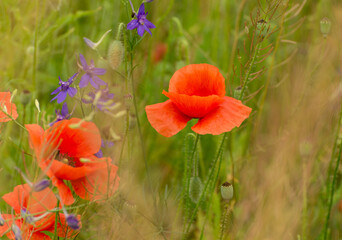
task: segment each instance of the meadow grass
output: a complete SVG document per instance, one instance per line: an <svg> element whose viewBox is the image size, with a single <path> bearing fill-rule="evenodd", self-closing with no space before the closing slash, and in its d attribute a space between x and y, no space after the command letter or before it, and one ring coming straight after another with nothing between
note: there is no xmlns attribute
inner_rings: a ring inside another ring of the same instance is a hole
<svg viewBox="0 0 342 240"><path fill-rule="evenodd" d="M118 167L119 189L103 201L87 201L73 194L77 201L66 209L81 216L82 227L75 239L294 239L302 240L321 239L342 240L342 171L341 166L342 126L342 64L341 45L342 3L337 0L300 1L296 0L262 0L258 1L234 0L156 0L145 4L148 19L156 25L151 36L147 33L140 37L135 30L127 30L126 26L131 20L132 11L128 0L69 1L61 0L1 0L0 5L0 70L1 92L17 92L12 101L16 105L19 116L16 120L0 124L0 196L12 191L15 185L26 183L16 169L17 166L33 183L45 177L37 163L35 153L30 147L27 130L18 125L38 124L47 129L61 105L52 100L51 92L57 88L59 75L65 81L80 69L79 53L83 54L87 60L94 59L95 66L108 70L101 78L107 83L117 106L108 113L95 111L81 100L92 87L80 89L74 98L66 98L70 110L74 109L73 116L94 122L105 138L114 142L114 146L103 149L104 155L110 157ZM191 129L197 120L192 119L185 129L170 138L163 137L152 128L146 116L145 106L167 101L161 90L168 90L169 80L178 69L193 63L206 63L216 66L225 78L227 96L235 97L254 110L240 127L218 136L195 134ZM122 48L111 54L120 65L113 70L108 62L108 50L114 40L119 41ZM229 201L221 198L221 185L227 181L232 184L234 195ZM95 50L86 45L83 36L96 42L109 29L112 29ZM4 201L0 201L0 213L11 213L11 208ZM142 1L132 0L135 10ZM324 32L325 23L331 26L331 31ZM36 100L40 103L38 112Z"/></svg>

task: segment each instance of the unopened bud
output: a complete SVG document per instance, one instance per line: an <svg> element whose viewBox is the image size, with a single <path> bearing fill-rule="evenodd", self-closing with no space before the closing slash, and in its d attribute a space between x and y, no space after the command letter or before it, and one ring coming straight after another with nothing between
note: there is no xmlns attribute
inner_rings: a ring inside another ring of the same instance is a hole
<svg viewBox="0 0 342 240"><path fill-rule="evenodd" d="M25 106L26 105L30 102L31 98L31 94L32 95L30 91L26 90L23 90L22 94L20 95L20 99L21 103Z"/></svg>
<svg viewBox="0 0 342 240"><path fill-rule="evenodd" d="M221 185L221 195L224 200L229 200L233 198L233 192L234 194L233 187L229 182L226 182Z"/></svg>
<svg viewBox="0 0 342 240"><path fill-rule="evenodd" d="M0 226L4 226L5 222L5 220L2 216L0 212Z"/></svg>
<svg viewBox="0 0 342 240"><path fill-rule="evenodd" d="M34 184L32 188L34 190L32 191L38 192L42 191L48 187L49 187L50 183L51 182L47 179L44 179Z"/></svg>
<svg viewBox="0 0 342 240"><path fill-rule="evenodd" d="M14 223L13 223L11 227L12 231L13 232L15 236L15 240L22 240L21 232L18 226Z"/></svg>
<svg viewBox="0 0 342 240"><path fill-rule="evenodd" d="M116 40L120 41L123 40L123 33L125 29L125 25L124 23L120 23L118 27L117 33L116 36Z"/></svg>
<svg viewBox="0 0 342 240"><path fill-rule="evenodd" d="M189 58L189 44L186 38L182 37L178 40L177 45L177 52L180 59L184 60L188 60Z"/></svg>
<svg viewBox="0 0 342 240"><path fill-rule="evenodd" d="M36 98L35 100L35 105L39 113L41 112L40 109L40 105L38 100Z"/></svg>
<svg viewBox="0 0 342 240"><path fill-rule="evenodd" d="M67 225L71 228L71 229L76 230L80 229L80 223L76 216L73 214L68 214L66 218Z"/></svg>
<svg viewBox="0 0 342 240"><path fill-rule="evenodd" d="M326 17L324 17L320 22L320 28L322 35L323 33L323 35L325 39L330 32L331 28L331 21Z"/></svg>
<svg viewBox="0 0 342 240"><path fill-rule="evenodd" d="M195 203L199 203L198 202L200 199L201 194L203 190L203 185L200 178L198 177L191 177L190 179L189 192L189 196L191 200Z"/></svg>
<svg viewBox="0 0 342 240"><path fill-rule="evenodd" d="M238 87L234 90L234 98L236 99L240 99L242 90L242 87L240 86Z"/></svg>
<svg viewBox="0 0 342 240"><path fill-rule="evenodd" d="M124 47L121 41L119 40L114 40L111 44L108 50L108 56L107 56L110 67L115 70L116 69L119 67L122 62L124 55Z"/></svg>
<svg viewBox="0 0 342 240"><path fill-rule="evenodd" d="M21 214L23 218L24 218L27 223L33 224L35 222L34 218L30 213L29 211L25 209L21 209Z"/></svg>

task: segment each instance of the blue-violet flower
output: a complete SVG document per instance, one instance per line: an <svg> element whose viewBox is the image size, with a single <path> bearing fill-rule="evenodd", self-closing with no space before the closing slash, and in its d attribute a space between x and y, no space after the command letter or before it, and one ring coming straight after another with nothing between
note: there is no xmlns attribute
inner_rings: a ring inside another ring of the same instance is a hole
<svg viewBox="0 0 342 240"><path fill-rule="evenodd" d="M137 28L137 31L139 36L143 36L144 32L147 31L151 36L152 34L150 30L152 28L156 28L156 26L148 20L147 21L146 17L148 13L147 11L145 14L145 10L144 3L142 3L137 14L133 11L133 15L138 19L134 19L127 24L127 28L128 30L132 30Z"/></svg>
<svg viewBox="0 0 342 240"><path fill-rule="evenodd" d="M99 87L99 85L107 85L107 83L102 80L97 76L95 75L104 75L106 71L106 69L100 68L95 68L93 60L91 60L90 65L88 65L83 55L81 54L80 55L81 68L85 73L81 78L79 85L80 88L84 88L85 87L90 83L94 88L98 89Z"/></svg>
<svg viewBox="0 0 342 240"><path fill-rule="evenodd" d="M66 103L64 103L61 110L55 110L56 115L56 119L55 121L50 123L49 126L51 126L55 123L66 119L69 119L72 113L69 113L68 107Z"/></svg>
<svg viewBox="0 0 342 240"><path fill-rule="evenodd" d="M50 94L52 95L57 94L50 102L56 99L57 99L57 103L62 103L66 98L66 97L68 93L70 97L74 97L76 95L77 91L77 89L70 86L73 82L73 80L78 74L79 73L75 73L74 75L65 82L61 80L60 76L59 78L59 82L60 86Z"/></svg>

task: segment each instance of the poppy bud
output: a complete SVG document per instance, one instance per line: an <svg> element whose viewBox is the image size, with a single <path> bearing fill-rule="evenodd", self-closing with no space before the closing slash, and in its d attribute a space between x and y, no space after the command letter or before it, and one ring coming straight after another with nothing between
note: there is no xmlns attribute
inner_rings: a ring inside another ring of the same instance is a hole
<svg viewBox="0 0 342 240"><path fill-rule="evenodd" d="M111 68L115 70L116 69L119 67L122 62L124 54L124 47L121 41L119 40L114 40L111 44L108 50L108 61Z"/></svg>
<svg viewBox="0 0 342 240"><path fill-rule="evenodd" d="M197 203L199 201L201 194L203 190L203 185L200 178L198 177L192 177L190 178L189 195L190 199L195 203Z"/></svg>
<svg viewBox="0 0 342 240"><path fill-rule="evenodd" d="M320 27L321 33L322 33L324 38L326 38L329 33L331 29L331 21L326 17L324 17L320 22Z"/></svg>
<svg viewBox="0 0 342 240"><path fill-rule="evenodd" d="M233 198L233 192L234 194L233 187L229 182L226 182L221 185L221 195L224 200L229 200Z"/></svg>
<svg viewBox="0 0 342 240"><path fill-rule="evenodd" d="M31 98L31 94L32 95L30 91L26 90L23 90L22 94L20 95L20 99L21 103L25 106L26 105L30 102Z"/></svg>
<svg viewBox="0 0 342 240"><path fill-rule="evenodd" d="M47 179L44 179L40 181L39 182L34 184L32 188L34 190L32 191L38 192L42 191L48 187L49 187L50 183L51 182Z"/></svg>
<svg viewBox="0 0 342 240"><path fill-rule="evenodd" d="M187 38L182 37L178 40L177 45L177 52L179 59L186 60L190 59L189 58L189 44L187 40L185 39Z"/></svg>
<svg viewBox="0 0 342 240"><path fill-rule="evenodd" d="M76 230L80 229L80 225L79 221L75 215L73 214L68 214L66 218L67 225L74 230Z"/></svg>
<svg viewBox="0 0 342 240"><path fill-rule="evenodd" d="M237 87L234 91L234 98L239 99L240 99L240 96L242 91L242 87L241 86Z"/></svg>
<svg viewBox="0 0 342 240"><path fill-rule="evenodd" d="M116 36L116 40L121 41L123 36L124 28L125 30L125 25L124 23L120 23L118 27L118 28Z"/></svg>

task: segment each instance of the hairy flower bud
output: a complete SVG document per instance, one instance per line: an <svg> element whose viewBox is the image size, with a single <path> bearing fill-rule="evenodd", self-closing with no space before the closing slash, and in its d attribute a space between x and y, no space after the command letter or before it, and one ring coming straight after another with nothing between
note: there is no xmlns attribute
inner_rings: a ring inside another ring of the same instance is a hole
<svg viewBox="0 0 342 240"><path fill-rule="evenodd" d="M114 40L111 44L108 50L108 61L111 68L114 69L114 70L118 68L122 62L124 54L124 47L121 41L117 40Z"/></svg>
<svg viewBox="0 0 342 240"><path fill-rule="evenodd" d="M50 183L51 182L47 179L44 179L34 184L32 188L34 190L32 191L38 192L42 191L48 187L49 187Z"/></svg>
<svg viewBox="0 0 342 240"><path fill-rule="evenodd" d="M233 192L234 194L233 187L229 182L226 182L221 185L221 195L224 200L229 200L233 198Z"/></svg>
<svg viewBox="0 0 342 240"><path fill-rule="evenodd" d="M190 199L195 203L197 203L199 201L201 194L203 190L203 185L200 178L198 177L192 177L190 178L189 195Z"/></svg>
<svg viewBox="0 0 342 240"><path fill-rule="evenodd" d="M73 214L68 214L66 218L67 225L74 230L76 230L80 229L80 223L76 216Z"/></svg>

